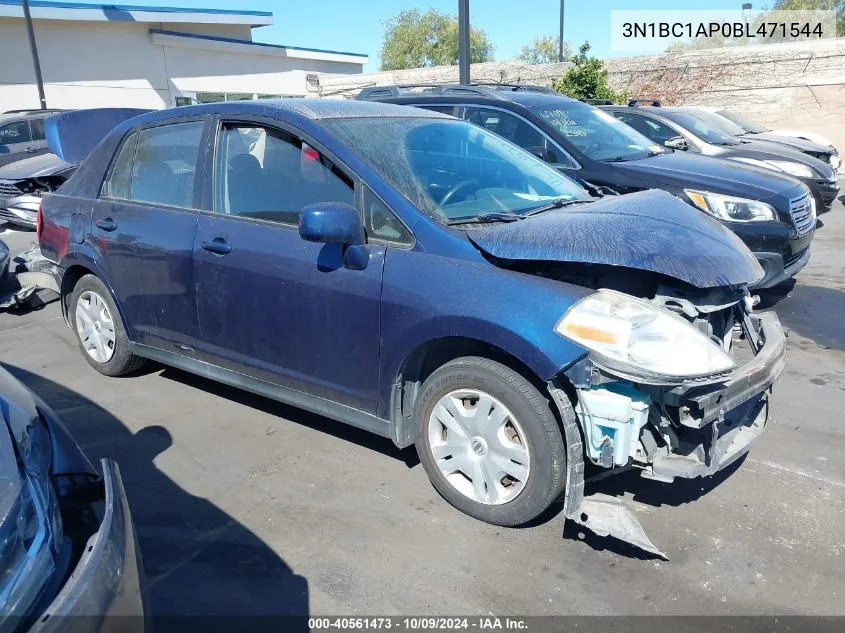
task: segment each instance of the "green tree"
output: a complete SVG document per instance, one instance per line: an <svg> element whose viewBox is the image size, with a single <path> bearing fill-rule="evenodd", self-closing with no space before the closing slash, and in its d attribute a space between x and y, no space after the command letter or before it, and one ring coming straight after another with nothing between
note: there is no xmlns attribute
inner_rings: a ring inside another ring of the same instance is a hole
<svg viewBox="0 0 845 633"><path fill-rule="evenodd" d="M559 44L560 38L552 36L543 36L534 38L530 45L523 46L518 58L523 62L527 64L538 64L553 63L558 61ZM564 42L563 53L565 61L570 57L571 51L569 44Z"/></svg>
<svg viewBox="0 0 845 633"><path fill-rule="evenodd" d="M458 60L458 20L456 16L444 13L431 9L423 14L417 9L403 10L395 17L385 22L385 33L380 54L380 70L394 70L456 64ZM470 39L470 63L491 61L493 59L494 47L483 30L471 28Z"/></svg>
<svg viewBox="0 0 845 633"><path fill-rule="evenodd" d="M845 37L845 0L777 0L772 8L774 10L834 10L836 13L837 37Z"/></svg>
<svg viewBox="0 0 845 633"><path fill-rule="evenodd" d="M583 100L592 99L607 99L618 102L624 99L624 95L613 90L608 84L608 73L601 59L588 55L590 44L586 42L580 46L578 54L574 55L571 59L573 66L566 71L562 77L554 81L552 85L553 89L575 99Z"/></svg>

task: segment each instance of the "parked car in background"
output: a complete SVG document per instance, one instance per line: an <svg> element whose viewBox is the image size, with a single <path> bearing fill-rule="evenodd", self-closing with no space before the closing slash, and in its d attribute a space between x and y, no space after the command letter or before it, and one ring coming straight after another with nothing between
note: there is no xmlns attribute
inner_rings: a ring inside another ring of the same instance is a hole
<svg viewBox="0 0 845 633"><path fill-rule="evenodd" d="M111 621L102 618L109 614L124 616L120 630L144 632L145 626L144 616L146 598L142 591L143 569L119 468L112 460L102 459L100 476L53 411L6 370L0 366L0 540L0 631L14 633L41 633L77 630L72 619L87 620L84 631L113 630Z"/></svg>
<svg viewBox="0 0 845 633"><path fill-rule="evenodd" d="M841 166L841 158L838 150L830 139L818 133L791 129L770 129L745 117L729 109L709 108L695 106L699 109L712 112L728 120L740 128L745 134L736 134L740 136L747 135L753 139L778 142L792 147L830 164L838 173Z"/></svg>
<svg viewBox="0 0 845 633"><path fill-rule="evenodd" d="M723 125L712 120L716 115L684 108L653 106L601 106L606 110L655 142L667 147L748 164L787 174L796 178L805 184L812 193L818 213L828 210L837 196L839 188L836 172L831 165L794 149L774 142L749 140L732 136L722 131Z"/></svg>
<svg viewBox="0 0 845 633"><path fill-rule="evenodd" d="M767 423L769 390L784 366L784 337L775 313L754 313L748 288L765 274L743 243L720 223L665 192L649 191L594 200L579 185L531 154L481 127L427 110L353 101L283 100L225 102L152 113L126 121L108 134L63 187L43 201L39 230L41 250L58 266L63 312L89 365L107 376L124 375L152 359L319 413L390 438L399 447L415 445L426 472L445 499L471 516L501 526L523 525L563 498L565 515L589 528L655 549L616 501L583 497L584 460L606 469L633 467L661 481L711 475L745 454ZM72 150L74 115L65 120Z"/></svg>
<svg viewBox="0 0 845 633"><path fill-rule="evenodd" d="M624 193L654 188L666 191L718 219L738 235L755 254L766 272L755 288L762 289L772 287L794 276L809 260L816 219L808 189L792 177L764 169L711 159L673 150L656 143L603 111L550 90L528 86L468 86L445 85L417 87L399 86L381 86L362 90L357 99L411 105L456 116L496 133L543 159L552 166L596 191L608 188L615 192Z"/></svg>
<svg viewBox="0 0 845 633"><path fill-rule="evenodd" d="M56 110L16 110L0 114L0 166L28 157L46 153L49 151L45 137L44 128L44 119L60 111Z"/></svg>
<svg viewBox="0 0 845 633"><path fill-rule="evenodd" d="M43 196L55 190L65 182L77 167L64 161L54 154L46 153L30 157L0 167L0 222L5 222L14 226L35 229L37 212Z"/></svg>

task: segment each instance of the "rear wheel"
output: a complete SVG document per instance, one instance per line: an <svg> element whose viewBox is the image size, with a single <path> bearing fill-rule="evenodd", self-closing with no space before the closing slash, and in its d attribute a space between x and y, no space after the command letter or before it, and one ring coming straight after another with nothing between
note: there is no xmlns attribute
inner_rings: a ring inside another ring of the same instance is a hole
<svg viewBox="0 0 845 633"><path fill-rule="evenodd" d="M544 512L562 493L565 485L566 453L561 431L547 399L522 375L499 363L478 356L455 359L438 369L424 382L415 410L420 430L416 445L421 462L437 491L458 509L476 518L496 525L515 526L529 522Z"/></svg>
<svg viewBox="0 0 845 633"><path fill-rule="evenodd" d="M75 286L69 304L69 317L77 337L80 348L89 364L102 374L109 376L121 376L137 370L145 364L145 359L134 354L130 350L126 332L116 307L107 288L96 276L90 274L82 277Z"/></svg>

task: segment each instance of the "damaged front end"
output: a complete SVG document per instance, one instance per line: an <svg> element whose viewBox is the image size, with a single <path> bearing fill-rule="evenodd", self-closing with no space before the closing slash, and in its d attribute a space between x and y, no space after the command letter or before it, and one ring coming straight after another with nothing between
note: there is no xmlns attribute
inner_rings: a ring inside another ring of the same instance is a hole
<svg viewBox="0 0 845 633"><path fill-rule="evenodd" d="M676 478L693 478L713 475L741 458L761 434L768 420L768 402L772 387L784 368L786 339L775 312L752 314L752 300L743 288L724 288L687 294L660 287L650 302L681 317L722 349L731 362L731 368L705 375L683 376L651 371L648 367L619 362L605 354L593 351L558 377L548 385L560 411L574 407L576 427L564 429L570 450L565 517L600 535L613 536L663 558L667 556L651 542L636 519L617 498L598 494L584 497L584 459L609 473L637 469L643 477L670 483ZM675 353L680 367L685 359L683 345Z"/></svg>

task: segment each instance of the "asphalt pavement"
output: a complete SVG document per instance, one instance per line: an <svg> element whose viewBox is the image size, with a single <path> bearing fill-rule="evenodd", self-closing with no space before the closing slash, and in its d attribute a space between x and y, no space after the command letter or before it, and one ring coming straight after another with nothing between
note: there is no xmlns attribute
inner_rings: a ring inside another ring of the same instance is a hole
<svg viewBox="0 0 845 633"><path fill-rule="evenodd" d="M593 485L592 490L624 495L654 542L668 552L670 562L641 557L610 539L579 538L577 529L563 532L563 516L552 514L530 528L508 529L485 525L454 510L432 488L412 449L399 452L390 442L339 423L161 366L139 377L112 379L97 374L84 360L55 303L27 314L0 313L0 360L60 414L91 458L112 457L120 464L145 562L153 610L156 614L475 615L622 614L845 614L845 248L845 209L840 198L817 232L811 261L791 289L764 297L789 331L787 367L773 398L770 426L744 462L716 478L662 484L623 474ZM15 252L25 249L35 234L7 232L0 234Z"/></svg>

